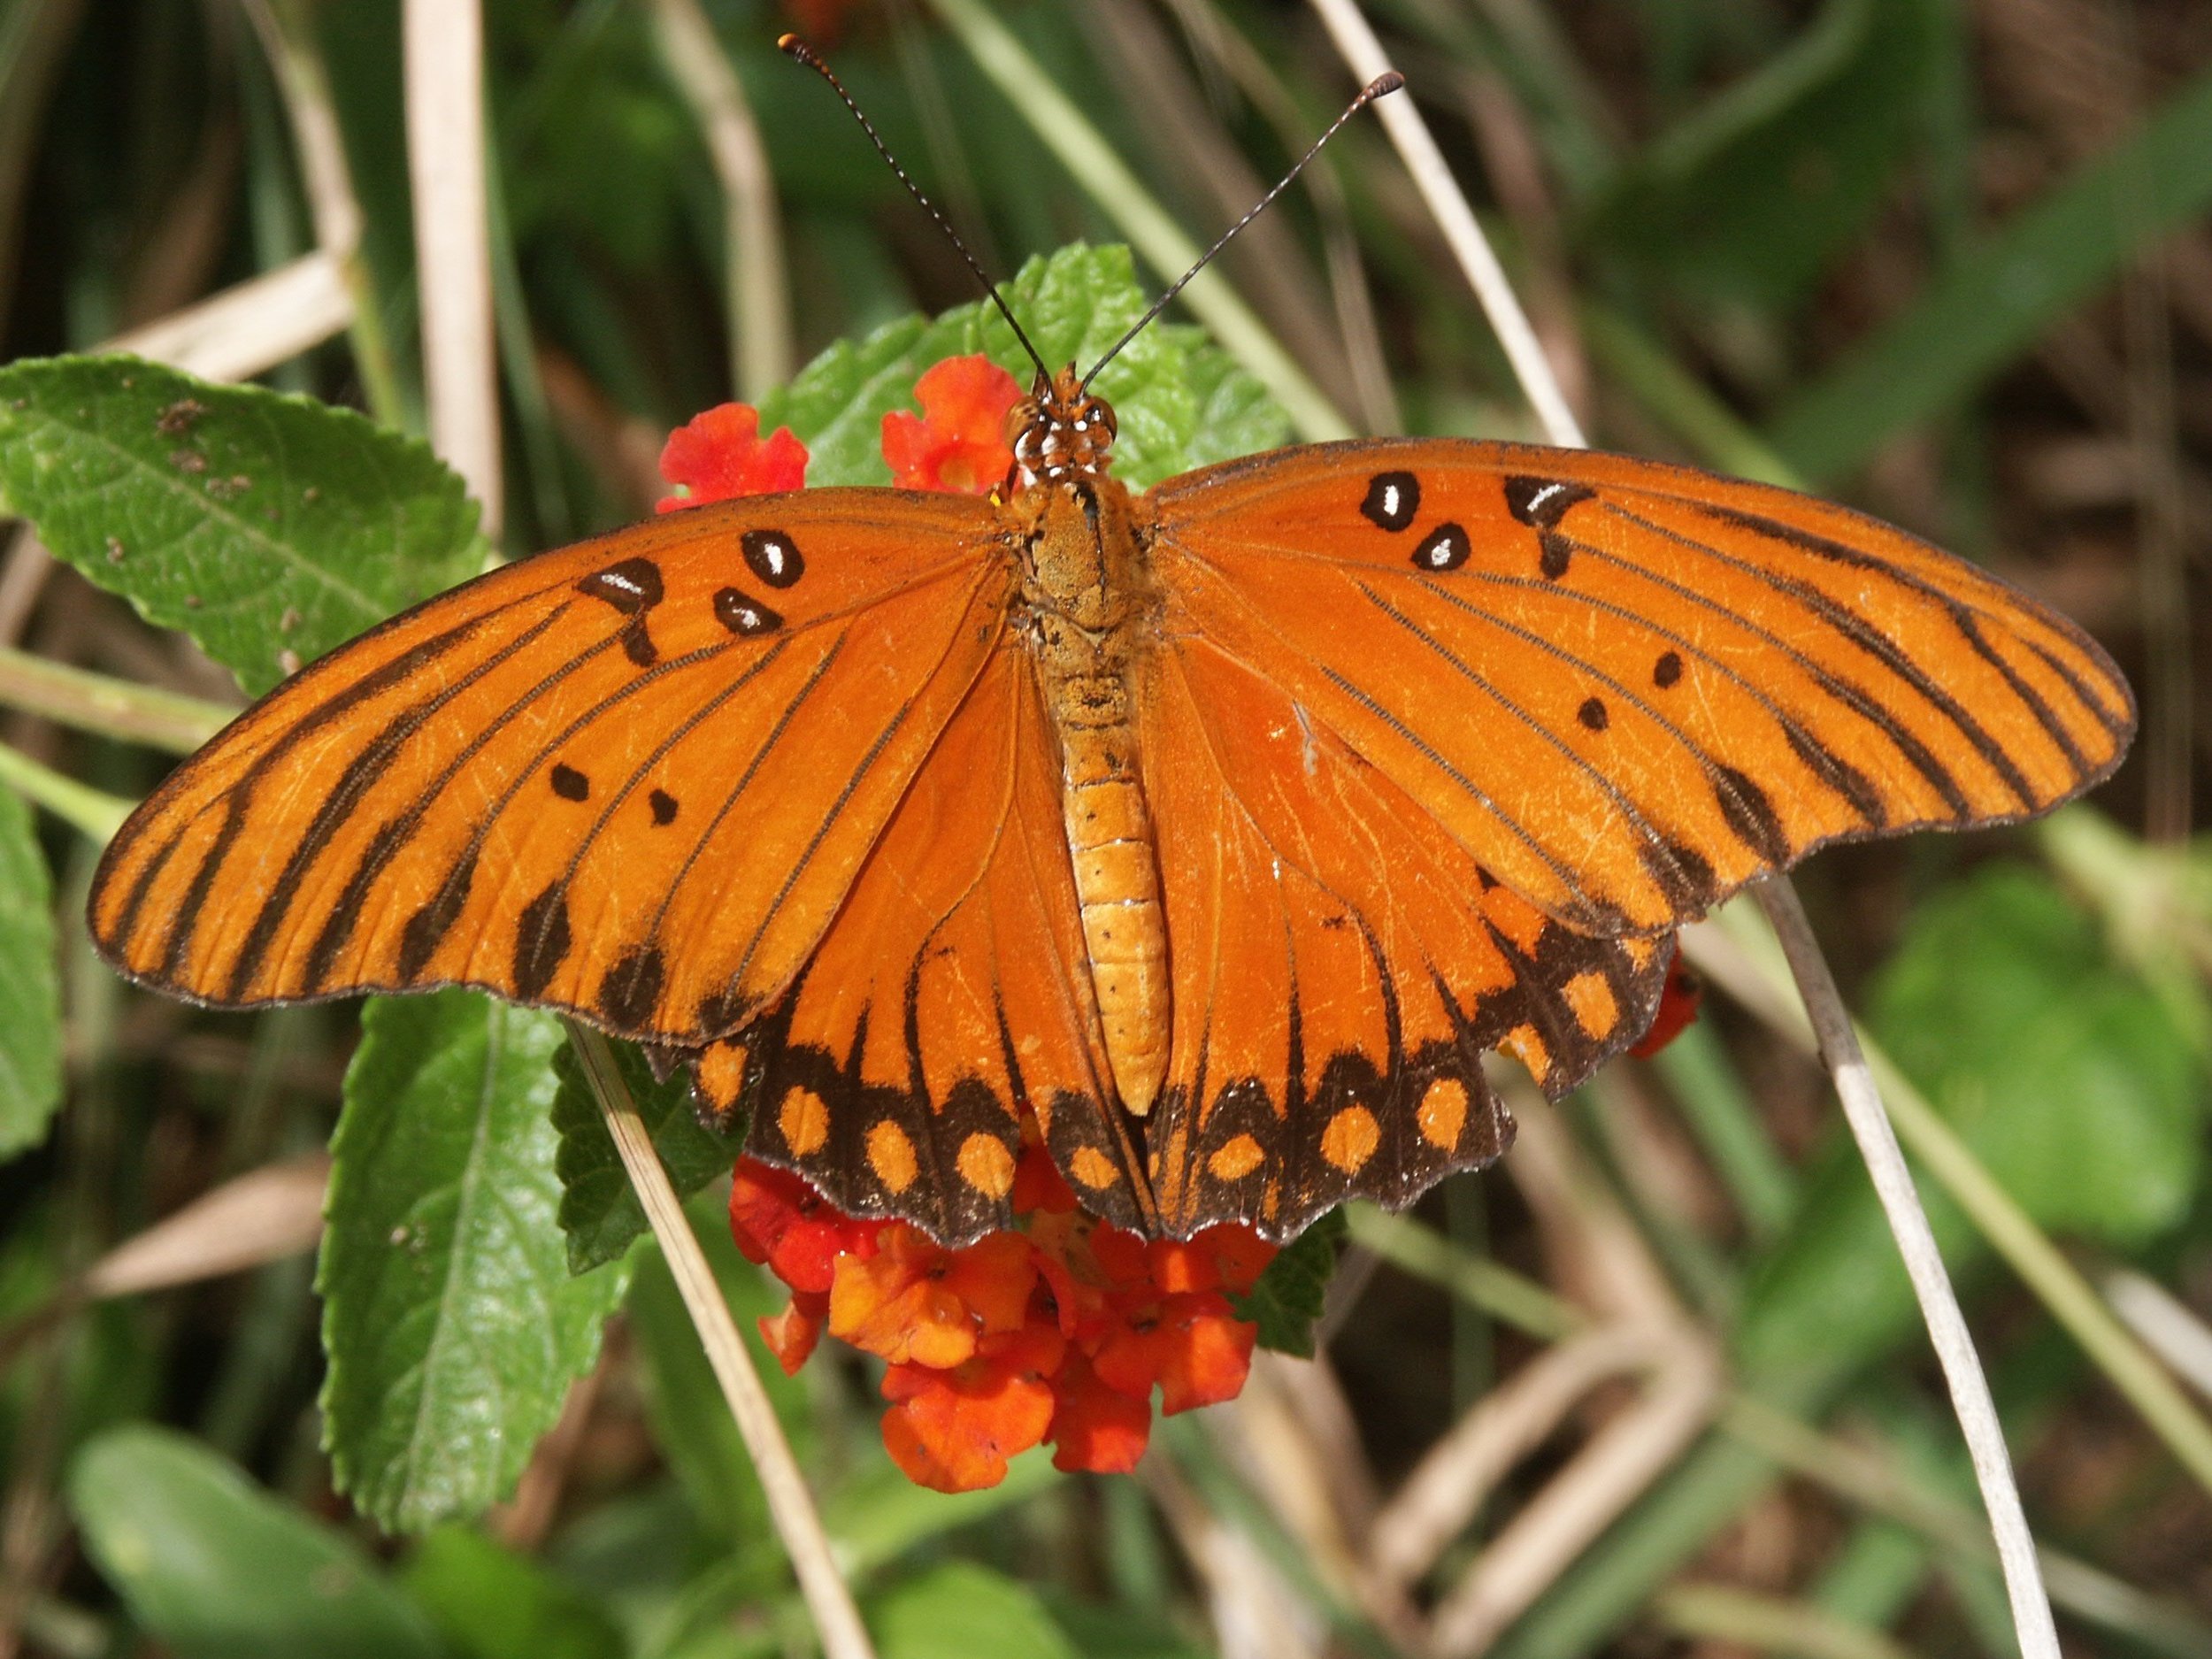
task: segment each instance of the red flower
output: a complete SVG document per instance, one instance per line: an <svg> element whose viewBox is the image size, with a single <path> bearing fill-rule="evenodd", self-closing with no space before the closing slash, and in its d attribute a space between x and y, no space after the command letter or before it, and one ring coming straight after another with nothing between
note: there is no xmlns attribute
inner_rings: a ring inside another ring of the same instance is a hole
<svg viewBox="0 0 2212 1659"><path fill-rule="evenodd" d="M748 1157L736 1166L731 1197L732 1229L737 1245L749 1260L767 1265L797 1293L826 1294L832 1287L835 1264L841 1256L871 1256L876 1252L876 1235L882 1224L856 1220L833 1209L800 1177Z"/></svg>
<svg viewBox="0 0 2212 1659"><path fill-rule="evenodd" d="M1107 1386L1140 1400L1148 1400L1156 1383L1162 1390L1162 1412L1168 1415L1235 1397L1244 1385L1256 1334L1256 1326L1235 1319L1225 1297L1215 1293L1171 1294L1146 1308L1107 1337L1094 1356L1097 1375Z"/></svg>
<svg viewBox="0 0 2212 1659"><path fill-rule="evenodd" d="M1186 1241L1153 1240L1147 1248L1151 1276L1161 1290L1170 1293L1221 1290L1235 1295L1248 1293L1278 1250L1248 1228L1225 1223L1207 1229Z"/></svg>
<svg viewBox="0 0 2212 1659"><path fill-rule="evenodd" d="M765 441L758 437L759 412L748 404L731 403L709 410L670 434L658 462L662 476L681 492L661 499L656 505L660 512L746 495L795 490L803 488L809 456L805 446L786 427L780 427Z"/></svg>
<svg viewBox="0 0 2212 1659"><path fill-rule="evenodd" d="M1064 1471L1086 1471L1099 1473L1125 1473L1133 1470L1147 1448L1151 1416L1149 1402L1102 1384L1086 1356L1079 1349L1069 1351L1053 1385L1056 1405L1046 1436L1056 1445L1054 1464Z"/></svg>
<svg viewBox="0 0 2212 1659"><path fill-rule="evenodd" d="M896 488L956 493L986 494L1006 479L1014 457L1006 428L1007 418L1022 396L1016 380L982 354L942 360L920 376L914 391L924 414L898 411L887 413L882 419L882 449Z"/></svg>
<svg viewBox="0 0 2212 1659"><path fill-rule="evenodd" d="M1669 968L1668 976L1649 1027L1642 1037L1626 1051L1633 1057L1648 1058L1663 1049L1695 1019L1702 995L1702 980L1681 958L1678 953Z"/></svg>
<svg viewBox="0 0 2212 1659"><path fill-rule="evenodd" d="M895 1363L884 1377L883 1394L893 1402L882 1423L887 1449L911 1480L940 1491L955 1492L995 1486L1004 1477L1009 1458L1041 1442L1055 1418L1056 1395L1048 1379L1061 1366L1066 1353L1064 1340L1049 1326L1031 1326L984 1339L975 1356L951 1369Z"/></svg>

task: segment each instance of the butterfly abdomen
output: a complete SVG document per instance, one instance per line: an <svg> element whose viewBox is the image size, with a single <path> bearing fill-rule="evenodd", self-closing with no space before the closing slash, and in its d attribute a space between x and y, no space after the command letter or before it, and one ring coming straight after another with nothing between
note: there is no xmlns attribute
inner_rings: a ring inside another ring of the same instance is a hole
<svg viewBox="0 0 2212 1659"><path fill-rule="evenodd" d="M1166 938L1149 812L1135 765L1133 733L1127 718L1126 692L1118 677L1079 677L1049 685L1062 742L1064 818L1085 938L1108 1056L1123 1103L1134 1114L1147 1113L1165 1074L1170 1024Z"/></svg>

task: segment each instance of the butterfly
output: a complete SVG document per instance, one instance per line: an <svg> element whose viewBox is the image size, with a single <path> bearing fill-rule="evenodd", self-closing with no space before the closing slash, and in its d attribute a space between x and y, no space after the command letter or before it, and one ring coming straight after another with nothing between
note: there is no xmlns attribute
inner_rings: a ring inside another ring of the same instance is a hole
<svg viewBox="0 0 2212 1659"><path fill-rule="evenodd" d="M2091 786L2117 765L2135 723L2131 691L2102 649L2069 622L1995 578L1872 518L1799 495L1645 460L1466 439L1383 439L1293 446L1195 470L1134 494L1111 475L1115 412L1070 369L1039 378L1015 417L1014 468L990 496L826 488L705 505L504 566L397 617L292 676L177 769L112 839L88 901L98 949L138 982L221 1007L465 985L567 1013L687 1064L707 1108L749 1120L748 1151L803 1175L849 1214L902 1217L950 1243L1006 1226L1026 1118L1087 1210L1153 1237L1240 1220L1279 1240L1354 1194L1402 1207L1448 1171L1489 1164L1511 1137L1480 1056L1503 1048L1556 1096L1643 1033L1666 978L1672 932L1749 882L1832 841L2031 818Z"/></svg>

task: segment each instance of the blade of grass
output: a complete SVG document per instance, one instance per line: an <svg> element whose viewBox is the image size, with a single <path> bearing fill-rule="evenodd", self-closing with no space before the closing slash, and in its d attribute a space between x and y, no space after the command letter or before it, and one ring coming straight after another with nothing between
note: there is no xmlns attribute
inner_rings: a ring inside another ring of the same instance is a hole
<svg viewBox="0 0 2212 1659"><path fill-rule="evenodd" d="M1570 1303L1536 1282L1486 1259L1471 1255L1409 1217L1391 1214L1364 1202L1346 1208L1351 1241L1408 1273L1439 1286L1459 1301L1541 1340L1557 1340L1586 1328L1587 1319Z"/></svg>
<svg viewBox="0 0 2212 1659"><path fill-rule="evenodd" d="M932 5L987 74L1149 265L1170 280L1181 277L1202 250L1132 174L1097 129L980 0L929 0ZM1311 442L1353 435L1348 421L1231 288L1225 274L1210 268L1185 288L1181 298L1236 360L1275 395L1302 436Z"/></svg>
<svg viewBox="0 0 2212 1659"><path fill-rule="evenodd" d="M2013 1620L2024 1655L2059 1655L2057 1635L2028 1525L2013 1479L2008 1453L1978 1356L1868 1061L1796 895L1779 877L1760 880L1751 890L1781 943L1817 1038L1819 1049L1883 1206L1947 1382L1988 1509L2004 1570Z"/></svg>
<svg viewBox="0 0 2212 1659"><path fill-rule="evenodd" d="M604 1036L572 1020L567 1029L634 1186L759 1475L778 1531L784 1541L828 1659L872 1659L873 1647L835 1560L827 1536L757 1373L627 1089Z"/></svg>
<svg viewBox="0 0 2212 1659"><path fill-rule="evenodd" d="M339 263L352 301L351 342L367 405L378 421L398 429L404 427L404 401L361 243L363 217L348 163L330 85L313 35L311 20L296 0L242 0L274 75L291 125L300 175L314 221L318 246Z"/></svg>
<svg viewBox="0 0 2212 1659"><path fill-rule="evenodd" d="M1379 103L1376 110L1475 292L1527 398L1552 442L1569 447L1584 447L1586 442L1540 342L1473 213L1409 93ZM1353 73L1368 81L1393 66L1355 0L1313 0L1313 4Z"/></svg>

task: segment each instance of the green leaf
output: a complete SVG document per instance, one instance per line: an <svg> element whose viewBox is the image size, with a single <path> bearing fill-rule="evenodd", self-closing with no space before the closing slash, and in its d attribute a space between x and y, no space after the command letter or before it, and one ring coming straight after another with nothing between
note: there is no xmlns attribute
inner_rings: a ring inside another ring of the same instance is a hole
<svg viewBox="0 0 2212 1659"><path fill-rule="evenodd" d="M1292 435L1289 415L1265 388L1226 353L1210 344L1202 330L1192 326L1155 324L1184 349L1184 375L1195 401L1195 422L1181 461L1187 469L1283 446Z"/></svg>
<svg viewBox="0 0 2212 1659"><path fill-rule="evenodd" d="M2203 1179L2207 1078L2187 1033L2154 987L2111 959L2096 928L2042 874L2024 865L1993 865L1926 905L1874 987L1870 1019L1877 1036L2036 1224L2123 1247L2141 1244L2181 1220ZM1839 1134L1792 1231L1762 1269L1747 1298L1740 1345L1747 1368L1770 1373L1825 1372L1870 1358L1913 1328L1916 1306L1863 1166ZM1957 1210L1925 1180L1919 1182L1932 1225L1955 1271L1972 1266L1984 1247Z"/></svg>
<svg viewBox="0 0 2212 1659"><path fill-rule="evenodd" d="M1620 173L1591 232L1619 251L1662 270L1692 298L1778 308L1796 303L1878 207L1919 118L1922 93L1944 40L1935 12L1917 0L1830 0L1815 21L1785 50L1655 141Z"/></svg>
<svg viewBox="0 0 2212 1659"><path fill-rule="evenodd" d="M2041 1225L2123 1248L2141 1245L2185 1215L2204 1177L2205 1075L2187 1034L2151 986L2112 958L2096 926L2044 875L2025 864L1990 865L1926 905L1875 985L1869 1009L1877 1036L1983 1158L1990 1171Z"/></svg>
<svg viewBox="0 0 2212 1659"><path fill-rule="evenodd" d="M1817 485L1850 474L1897 434L1955 408L2032 345L2056 319L2114 280L2134 256L2204 213L2212 203L2212 70L2185 83L2125 142L2083 165L1945 269L1913 304L1857 345L1842 361L1797 395L1770 424L1769 441L1801 476Z"/></svg>
<svg viewBox="0 0 2212 1659"><path fill-rule="evenodd" d="M182 630L256 693L278 682L290 663L309 660L473 572L475 511L459 480L421 443L380 429L355 412L252 387L219 387L136 358L115 357L26 360L0 370L0 505L35 522L45 543L96 584L124 595L153 624Z"/></svg>
<svg viewBox="0 0 2212 1659"><path fill-rule="evenodd" d="M564 1043L552 1060L558 1085L550 1115L559 1140L555 1166L564 1187L557 1218L566 1238L569 1271L580 1274L617 1259L646 1228L645 1215L605 1124L604 1115L572 1047ZM742 1126L726 1136L702 1124L694 1110L687 1072L679 1070L664 1080L655 1079L641 1050L632 1043L611 1044L640 1114L680 1196L687 1196L732 1169L742 1142Z"/></svg>
<svg viewBox="0 0 2212 1659"><path fill-rule="evenodd" d="M586 1594L479 1533L460 1526L444 1526L428 1533L402 1571L402 1584L425 1607L454 1647L472 1659L624 1659L627 1647L610 1616Z"/></svg>
<svg viewBox="0 0 2212 1659"><path fill-rule="evenodd" d="M1231 1298L1237 1317L1258 1324L1261 1347L1310 1358L1315 1352L1314 1325L1323 1311L1327 1286L1333 1274L1349 1226L1341 1209L1325 1212L1272 1259L1248 1295Z"/></svg>
<svg viewBox="0 0 2212 1659"><path fill-rule="evenodd" d="M388 1530L414 1530L480 1509L507 1493L563 1405L570 1382L596 1361L602 1322L625 1290L621 1269L571 1277L555 1221L561 1190L554 1168L557 1137L547 1113L556 1089L550 1062L565 1036L554 1017L451 990L434 996L370 1001L363 1014L364 1039L347 1075L319 1276L329 1365L323 1393L326 1439L338 1486Z"/></svg>
<svg viewBox="0 0 2212 1659"><path fill-rule="evenodd" d="M887 324L857 343L836 343L760 405L764 429L787 423L810 449L810 485L884 484L890 476L880 455L881 417L892 410L913 410L913 385L923 372L944 357L984 350L1026 388L1035 372L997 310L980 301L947 311L933 322L913 317ZM1100 375L1097 389L1112 402L1117 414L1116 475L1140 488L1201 463L1279 443L1288 429L1287 417L1263 388L1194 328L1153 325L1138 336ZM1030 261L1002 291L1048 365L1091 365L1111 346L1149 303L1125 247L1075 245Z"/></svg>
<svg viewBox="0 0 2212 1659"><path fill-rule="evenodd" d="M50 884L44 856L37 843L30 809L12 790L0 789L0 1159L41 1142L61 1097L60 1016Z"/></svg>
<svg viewBox="0 0 2212 1659"><path fill-rule="evenodd" d="M883 1659L969 1659L984 1653L995 1659L1076 1659L1078 1651L1033 1592L1014 1579L972 1563L953 1561L914 1577L873 1599L867 1619Z"/></svg>
<svg viewBox="0 0 2212 1659"><path fill-rule="evenodd" d="M146 1632L180 1659L439 1659L447 1652L426 1617L392 1586L355 1545L331 1529L254 1486L235 1468L182 1435L143 1425L114 1429L87 1446L71 1467L67 1486L71 1509L92 1559Z"/></svg>

